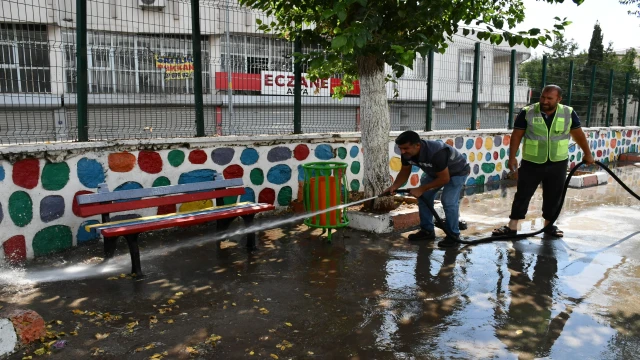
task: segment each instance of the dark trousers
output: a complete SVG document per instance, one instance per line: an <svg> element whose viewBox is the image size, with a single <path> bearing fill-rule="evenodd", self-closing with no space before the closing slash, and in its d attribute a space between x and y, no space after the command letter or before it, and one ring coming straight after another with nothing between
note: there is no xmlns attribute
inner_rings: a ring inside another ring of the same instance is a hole
<svg viewBox="0 0 640 360"><path fill-rule="evenodd" d="M553 162L549 161L544 164L537 164L523 160L518 170L517 191L515 195L510 216L510 219L517 220L524 219L528 210L530 200L540 183L542 183L543 191L543 200L542 215L545 220L551 220L561 204L561 198L567 173L568 160L557 162Z"/></svg>

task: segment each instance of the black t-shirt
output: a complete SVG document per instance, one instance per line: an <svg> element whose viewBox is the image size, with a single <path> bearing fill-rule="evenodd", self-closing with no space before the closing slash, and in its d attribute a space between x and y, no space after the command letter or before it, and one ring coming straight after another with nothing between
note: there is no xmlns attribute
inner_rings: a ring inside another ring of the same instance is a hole
<svg viewBox="0 0 640 360"><path fill-rule="evenodd" d="M514 123L514 128L516 129L525 130L527 127L526 115L526 111L523 109L518 115ZM571 130L576 129L581 127L581 123L579 118L577 114L574 109L571 114ZM548 128L550 128L556 113L555 112L550 115L546 115L546 113L540 112Z"/></svg>

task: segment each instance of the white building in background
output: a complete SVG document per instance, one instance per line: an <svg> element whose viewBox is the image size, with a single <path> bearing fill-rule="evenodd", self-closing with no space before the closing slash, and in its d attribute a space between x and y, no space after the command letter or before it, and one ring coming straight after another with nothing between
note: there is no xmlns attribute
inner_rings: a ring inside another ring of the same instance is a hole
<svg viewBox="0 0 640 360"><path fill-rule="evenodd" d="M191 52L191 10L189 1L171 0L96 0L87 2L87 40L90 138L122 138L160 136L190 136L194 135L193 91ZM200 13L203 80L206 130L208 135L275 133L285 133L293 130L292 62L293 44L271 37L257 30L256 19L269 20L263 14L233 5L227 10L225 1L201 1ZM23 139L25 131L30 131L28 140L64 140L74 136L76 91L75 0L0 0L0 137ZM434 129L466 128L470 121L474 40L457 36L444 55L436 54L434 60ZM510 47L483 44L481 49L479 109L478 118L481 128L505 127L508 112ZM331 88L339 83L339 79L327 79L309 87L303 99L303 128L304 132L353 131L359 127L359 89L341 102L330 98ZM417 57L413 68L395 83L387 84L393 130L423 129L426 119L427 59ZM517 107L528 103L530 91L525 81L519 79L515 95ZM233 95L231 107L227 94L227 70L232 72ZM529 49L517 47L517 63L530 58ZM399 97L393 98L394 88L398 89ZM229 47L226 42L226 30L230 38Z"/></svg>

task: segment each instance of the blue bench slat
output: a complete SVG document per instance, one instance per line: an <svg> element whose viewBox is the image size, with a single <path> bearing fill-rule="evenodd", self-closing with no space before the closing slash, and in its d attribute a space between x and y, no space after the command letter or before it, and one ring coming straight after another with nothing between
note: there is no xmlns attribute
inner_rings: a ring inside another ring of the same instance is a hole
<svg viewBox="0 0 640 360"><path fill-rule="evenodd" d="M121 200L138 199L146 197L168 195L182 193L202 191L230 187L243 186L243 182L241 178L235 179L221 180L184 184L159 187L127 190L109 192L93 194L79 195L77 198L78 204L82 205Z"/></svg>

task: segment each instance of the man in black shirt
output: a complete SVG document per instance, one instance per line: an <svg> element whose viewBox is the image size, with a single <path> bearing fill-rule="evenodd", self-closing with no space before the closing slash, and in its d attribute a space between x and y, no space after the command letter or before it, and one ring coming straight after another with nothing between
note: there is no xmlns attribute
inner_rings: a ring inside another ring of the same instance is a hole
<svg viewBox="0 0 640 360"><path fill-rule="evenodd" d="M503 235L516 234L519 220L524 219L527 212L530 200L541 182L543 186L543 200L542 213L546 227L559 208L562 193L567 174L569 138L573 138L583 151L585 164L593 164L594 160L585 135L582 130L579 117L571 107L560 104L562 97L562 89L555 85L548 85L543 90L540 98L540 102L523 108L516 119L510 142L510 150L508 164L510 170L518 173L517 191L514 197L508 225L494 230L493 235ZM546 232L549 236L562 237L564 233L553 224ZM519 170L516 153L524 137L523 158Z"/></svg>
<svg viewBox="0 0 640 360"><path fill-rule="evenodd" d="M448 235L444 240L437 244L442 247L456 246L459 235L459 201L461 191L470 172L470 168L465 158L454 148L440 141L422 140L416 132L406 131L399 135L395 142L401 151L402 161L402 167L394 182L385 192L393 193L398 189L408 180L411 173L412 166L419 166L424 173L421 179L421 186L411 189L410 193L418 199L420 222L421 229L416 233L409 235L409 240L431 240L435 239L433 216L427 204L433 205L438 190L443 189L441 200L446 217L446 227L449 233L453 234L456 238L452 238Z"/></svg>

